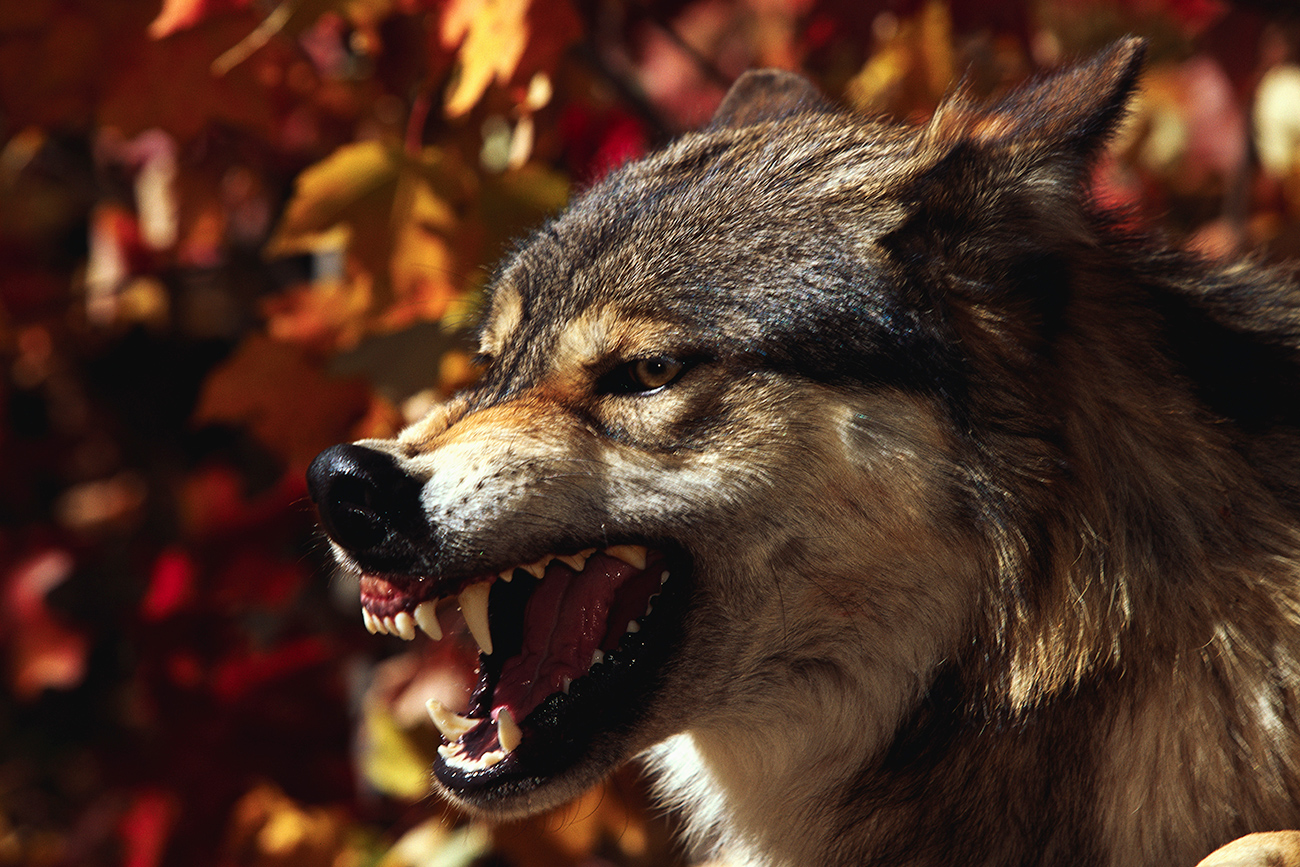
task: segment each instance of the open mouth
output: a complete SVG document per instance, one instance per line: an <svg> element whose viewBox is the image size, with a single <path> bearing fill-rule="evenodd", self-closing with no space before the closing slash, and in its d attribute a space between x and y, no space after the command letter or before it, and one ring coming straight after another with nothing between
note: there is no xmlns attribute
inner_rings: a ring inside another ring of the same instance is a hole
<svg viewBox="0 0 1300 867"><path fill-rule="evenodd" d="M653 690L678 632L687 565L684 556L644 545L625 544L547 557L452 584L432 577L363 574L360 584L364 623L372 633L390 633L412 641L421 630L436 641L444 637L439 615L446 607L457 605L480 651L477 685L462 716L431 699L426 706L444 741L433 771L444 786L465 796L486 795L513 781L513 788L532 788L578 761L596 739L628 726Z"/></svg>

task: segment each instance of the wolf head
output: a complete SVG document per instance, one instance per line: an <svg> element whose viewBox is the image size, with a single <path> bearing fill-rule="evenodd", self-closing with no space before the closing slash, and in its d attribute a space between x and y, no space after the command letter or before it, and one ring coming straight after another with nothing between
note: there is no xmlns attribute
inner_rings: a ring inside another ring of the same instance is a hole
<svg viewBox="0 0 1300 867"><path fill-rule="evenodd" d="M526 241L493 280L479 335L482 376L478 384L391 440L370 440L325 451L310 468L311 492L342 567L360 576L367 623L380 631L442 633L437 616L455 599L482 648L478 687L464 713L430 709L448 741L433 771L440 787L456 801L499 816L523 813L568 799L630 757L683 732L717 788L742 796L756 824L785 796L753 781L841 777L883 749L946 664L1005 653L997 638L978 646L990 599L1031 572L1023 514L1034 502L1009 496L1013 485L1047 485L1058 469L1050 440L1053 395L1044 393L1039 369L1072 292L1066 260L1094 248L1082 194L1088 167L1125 108L1141 60L1141 43L1124 41L1089 63L1032 84L989 107L954 95L921 127L878 123L835 110L795 75L751 72L738 82L709 127L614 173Z"/></svg>

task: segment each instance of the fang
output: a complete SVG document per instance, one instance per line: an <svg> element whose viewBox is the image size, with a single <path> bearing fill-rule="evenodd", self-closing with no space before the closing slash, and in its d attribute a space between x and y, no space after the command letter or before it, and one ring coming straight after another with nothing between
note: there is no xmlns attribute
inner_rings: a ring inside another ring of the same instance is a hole
<svg viewBox="0 0 1300 867"><path fill-rule="evenodd" d="M490 656L493 650L488 617L488 600L491 584L486 581L469 585L461 591L458 601L460 609L471 633L482 652Z"/></svg>
<svg viewBox="0 0 1300 867"><path fill-rule="evenodd" d="M498 740L503 750L508 753L513 752L522 740L522 731L507 708L502 707L497 714Z"/></svg>

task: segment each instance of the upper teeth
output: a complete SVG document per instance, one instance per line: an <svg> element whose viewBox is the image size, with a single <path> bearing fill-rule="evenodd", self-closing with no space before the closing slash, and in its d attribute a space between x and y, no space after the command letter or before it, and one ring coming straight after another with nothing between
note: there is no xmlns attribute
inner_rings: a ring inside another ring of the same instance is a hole
<svg viewBox="0 0 1300 867"><path fill-rule="evenodd" d="M433 599L419 604L414 611L414 618L419 628L433 639L439 641L442 637L442 633L436 612L436 603Z"/></svg>
<svg viewBox="0 0 1300 867"><path fill-rule="evenodd" d="M644 569L646 564L647 550L644 546L630 545L620 545L607 548L605 553L631 565L638 569Z"/></svg>
<svg viewBox="0 0 1300 867"><path fill-rule="evenodd" d="M444 637L436 612L437 600L428 600L416 606L412 612L402 611L382 617L371 612L363 607L363 622L368 632L396 635L408 641L414 639L417 627L436 641ZM493 648L488 619L488 600L492 580L497 577L509 583L513 576L513 569L507 569L483 581L478 581L463 588L458 597L458 604L471 634L483 653L491 656ZM567 555L548 555L534 562L517 567L539 579L544 577L546 567L553 561L557 560L575 571L581 571L597 549L593 548ZM647 548L639 545L616 545L604 549L605 554L620 560L638 569L644 569L647 562ZM667 579L666 571L661 578L661 582Z"/></svg>

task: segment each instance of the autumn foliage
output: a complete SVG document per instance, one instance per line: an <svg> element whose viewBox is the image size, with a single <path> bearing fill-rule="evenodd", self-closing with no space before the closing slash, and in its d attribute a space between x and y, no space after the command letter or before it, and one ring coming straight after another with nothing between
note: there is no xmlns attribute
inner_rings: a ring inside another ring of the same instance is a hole
<svg viewBox="0 0 1300 867"><path fill-rule="evenodd" d="M1300 26L1282 4L1198 0L1026 0L996 4L931 0L161 0L30 0L0 3L0 782L0 865L160 865L662 865L684 863L670 841L671 819L647 809L643 786L630 771L561 812L495 829L469 821L427 796L426 759L437 743L422 698L464 688L451 661L463 648L376 638L363 632L354 586L332 577L301 477L313 454L334 442L389 433L474 377L466 334L481 286L508 245L606 170L706 120L732 79L751 65L801 69L840 101L865 111L923 119L958 78L984 96L1132 31L1152 39L1151 63L1137 107L1095 178L1096 195L1207 255L1300 255Z"/></svg>

